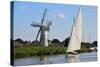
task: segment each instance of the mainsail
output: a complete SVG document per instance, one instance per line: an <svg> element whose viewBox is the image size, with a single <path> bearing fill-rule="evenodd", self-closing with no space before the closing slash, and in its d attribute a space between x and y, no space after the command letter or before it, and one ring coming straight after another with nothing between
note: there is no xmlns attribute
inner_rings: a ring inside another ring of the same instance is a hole
<svg viewBox="0 0 100 67"><path fill-rule="evenodd" d="M81 46L82 34L82 19L81 8L79 8L77 16L76 16L74 21L73 22L72 31L71 32L70 39L66 53L67 52L73 52L77 50L80 50Z"/></svg>

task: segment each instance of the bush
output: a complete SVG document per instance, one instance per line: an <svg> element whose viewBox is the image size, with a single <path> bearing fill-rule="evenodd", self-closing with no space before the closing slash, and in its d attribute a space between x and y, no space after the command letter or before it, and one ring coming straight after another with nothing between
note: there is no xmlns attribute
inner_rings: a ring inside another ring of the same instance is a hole
<svg viewBox="0 0 100 67"><path fill-rule="evenodd" d="M25 57L34 56L47 55L51 55L60 54L64 54L66 52L67 48L62 46L58 47L60 46L56 47L58 46L50 46L48 47L40 46L26 45L24 46L19 47L21 46L18 47L14 47L14 58L18 58ZM84 47L82 47L80 51L81 52L90 52L92 51L88 48Z"/></svg>
<svg viewBox="0 0 100 67"><path fill-rule="evenodd" d="M34 56L47 55L60 54L65 53L66 48L64 47L56 47L50 46L50 47L36 46L25 46L21 47L17 47L17 49L15 46L14 50L14 54L15 58L23 57Z"/></svg>

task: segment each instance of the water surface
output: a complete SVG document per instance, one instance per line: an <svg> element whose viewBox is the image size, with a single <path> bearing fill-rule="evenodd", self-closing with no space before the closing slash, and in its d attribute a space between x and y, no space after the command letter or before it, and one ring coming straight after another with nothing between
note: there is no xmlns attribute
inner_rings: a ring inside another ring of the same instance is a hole
<svg viewBox="0 0 100 67"><path fill-rule="evenodd" d="M66 63L71 63L84 62L97 61L97 52L91 52L87 53L80 53L80 55L78 56L69 57L64 54L56 55L40 56L36 56L24 58L15 59L14 61L14 65L17 66L21 66L30 65L34 65L47 64L53 64Z"/></svg>

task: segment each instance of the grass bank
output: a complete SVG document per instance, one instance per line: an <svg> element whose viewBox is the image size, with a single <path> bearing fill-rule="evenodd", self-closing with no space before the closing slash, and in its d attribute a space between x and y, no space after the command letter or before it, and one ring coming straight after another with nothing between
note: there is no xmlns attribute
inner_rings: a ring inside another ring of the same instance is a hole
<svg viewBox="0 0 100 67"><path fill-rule="evenodd" d="M53 55L58 54L64 54L67 48L65 47L60 47L50 46L48 47L36 46L29 45L29 46L15 47L14 48L14 58L18 58L25 57L34 56L47 55L52 55L55 54ZM88 48L81 48L80 53L83 52L90 52L92 51Z"/></svg>
<svg viewBox="0 0 100 67"><path fill-rule="evenodd" d="M66 53L65 52L66 48L64 47L51 47L53 46L48 47L36 46L23 46L25 47L20 47L14 48L14 57L17 58L24 57L33 56L46 55L60 54Z"/></svg>

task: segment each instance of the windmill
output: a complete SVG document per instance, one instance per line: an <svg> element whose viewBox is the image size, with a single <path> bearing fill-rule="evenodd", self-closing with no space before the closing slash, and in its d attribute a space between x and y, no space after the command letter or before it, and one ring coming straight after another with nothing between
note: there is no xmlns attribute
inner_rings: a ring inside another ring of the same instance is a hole
<svg viewBox="0 0 100 67"><path fill-rule="evenodd" d="M44 21L44 19L47 11L47 7L44 11L43 16L41 20L41 23L36 23L34 22L30 25L33 27L39 27L39 29L35 40L36 42L39 36L40 33L40 44L46 46L48 46L48 33L50 29L50 27L52 23L52 22L47 20L45 24Z"/></svg>

